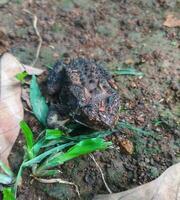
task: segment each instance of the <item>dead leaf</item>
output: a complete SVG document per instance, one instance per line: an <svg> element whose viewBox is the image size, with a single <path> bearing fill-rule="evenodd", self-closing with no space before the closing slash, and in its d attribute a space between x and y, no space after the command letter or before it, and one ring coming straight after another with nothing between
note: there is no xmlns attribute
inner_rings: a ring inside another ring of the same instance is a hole
<svg viewBox="0 0 180 200"><path fill-rule="evenodd" d="M119 141L119 145L122 150L126 153L131 155L132 154L134 149L133 144L130 140L126 139L123 139Z"/></svg>
<svg viewBox="0 0 180 200"><path fill-rule="evenodd" d="M111 194L109 195L99 195L94 198L94 200L180 200L180 163L174 165L169 168L158 178L151 182L135 188L123 192Z"/></svg>
<svg viewBox="0 0 180 200"><path fill-rule="evenodd" d="M171 28L174 27L180 27L180 19L178 19L174 16L172 15L174 14L170 14L166 16L166 19L164 23L163 24L163 25Z"/></svg>
<svg viewBox="0 0 180 200"><path fill-rule="evenodd" d="M20 68L21 64L14 56L8 53L5 53L0 59L1 80L0 85L0 139L0 159L7 164L8 163L7 159L9 154L16 139L19 133L19 123L23 118L23 107L21 101L21 87L20 82L16 80L15 75L20 72Z"/></svg>
<svg viewBox="0 0 180 200"><path fill-rule="evenodd" d="M32 109L31 106L29 94L29 91L27 89L23 89L22 92L21 98L25 101L29 109Z"/></svg>

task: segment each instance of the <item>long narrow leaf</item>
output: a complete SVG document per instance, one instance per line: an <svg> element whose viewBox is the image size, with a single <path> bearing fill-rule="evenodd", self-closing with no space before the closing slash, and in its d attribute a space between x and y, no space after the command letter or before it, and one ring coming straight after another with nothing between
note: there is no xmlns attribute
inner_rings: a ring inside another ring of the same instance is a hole
<svg viewBox="0 0 180 200"><path fill-rule="evenodd" d="M42 147L43 148L45 148L53 146L59 144L60 145L66 143L62 140L58 139L50 141L45 141L45 142ZM69 142L68 140L67 142Z"/></svg>
<svg viewBox="0 0 180 200"><path fill-rule="evenodd" d="M34 175L38 177L42 177L53 176L57 175L61 172L58 170L44 170L42 171L35 171Z"/></svg>
<svg viewBox="0 0 180 200"><path fill-rule="evenodd" d="M16 199L15 196L13 189L8 187L9 188L4 188L3 191L3 200L15 200Z"/></svg>
<svg viewBox="0 0 180 200"><path fill-rule="evenodd" d="M32 151L33 149L34 157L37 156L37 155L39 152L41 148L43 148L44 143L45 145L45 138L44 137L40 139L34 144Z"/></svg>
<svg viewBox="0 0 180 200"><path fill-rule="evenodd" d="M3 174L0 173L0 183L6 185L11 184L13 180L13 178L7 175Z"/></svg>
<svg viewBox="0 0 180 200"><path fill-rule="evenodd" d="M16 197L17 192L17 188L21 183L22 179L22 175L24 167L25 166L23 166L25 161L23 161L19 168L16 178L14 186L14 192Z"/></svg>
<svg viewBox="0 0 180 200"><path fill-rule="evenodd" d="M107 130L103 131L95 131L91 133L87 134L87 133L83 135L84 134L77 136L72 136L74 137L66 136L62 135L61 139L63 140L74 141L80 142L82 140L96 138L103 138L107 136L112 134L114 130Z"/></svg>
<svg viewBox="0 0 180 200"><path fill-rule="evenodd" d="M34 76L33 75L30 87L30 100L33 110L34 113L38 120L44 125L46 125L46 120L48 111L48 107L46 103L45 99L42 95L38 84L36 80L36 77Z"/></svg>
<svg viewBox="0 0 180 200"><path fill-rule="evenodd" d="M140 72L133 68L129 68L125 69L121 69L113 71L113 74L120 75L129 75L137 76L141 76L145 75L141 72Z"/></svg>
<svg viewBox="0 0 180 200"><path fill-rule="evenodd" d="M33 138L33 134L30 128L25 121L21 121L20 124L21 129L26 141L26 144L29 157L31 158L33 157L33 153L32 148L34 143Z"/></svg>
<svg viewBox="0 0 180 200"><path fill-rule="evenodd" d="M25 121L21 121L20 124L21 129L25 138L27 145L29 149L32 149L34 143L33 138L33 134L30 128L26 122Z"/></svg>
<svg viewBox="0 0 180 200"><path fill-rule="evenodd" d="M59 139L64 133L62 130L50 129L46 129L46 133L45 138L47 140Z"/></svg>
<svg viewBox="0 0 180 200"><path fill-rule="evenodd" d="M8 176L13 177L13 173L9 167L7 166L0 160L0 167Z"/></svg>
<svg viewBox="0 0 180 200"><path fill-rule="evenodd" d="M75 143L73 142L68 142L70 143L63 144L59 146L53 148L45 152L34 158L30 160L25 162L23 165L25 167L29 167L35 164L39 163L48 156L52 154L60 151L69 146L71 146Z"/></svg>
<svg viewBox="0 0 180 200"><path fill-rule="evenodd" d="M103 150L107 148L107 147L113 143L109 142L105 142L102 138L91 138L93 139L88 139L81 141L74 146L69 149L66 153L61 154L57 156L55 156L47 162L43 164L42 163L42 168L46 169L57 166L58 165L62 164L67 161L77 157L83 155L93 152L97 150Z"/></svg>
<svg viewBox="0 0 180 200"><path fill-rule="evenodd" d="M44 141L44 145L43 143L42 148L44 148L59 144L63 144L68 142L73 141L76 143L86 139L99 138L103 138L107 136L112 134L114 130L106 130L104 131L95 131L87 134L87 133L83 135L84 134L77 136L71 136L63 135L59 138L55 139L57 140L47 141L49 140L45 141ZM45 138L43 139L45 140Z"/></svg>

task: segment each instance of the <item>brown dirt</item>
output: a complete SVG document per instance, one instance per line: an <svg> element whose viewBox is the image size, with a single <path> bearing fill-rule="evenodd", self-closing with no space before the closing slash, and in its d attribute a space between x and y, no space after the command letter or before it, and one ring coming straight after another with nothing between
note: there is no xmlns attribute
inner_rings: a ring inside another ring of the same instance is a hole
<svg viewBox="0 0 180 200"><path fill-rule="evenodd" d="M82 0L72 1L74 0L31 1L14 0L0 6L0 26L3 30L4 46L0 47L1 52L8 50L18 57L23 63L31 63L35 55L38 39L33 29L31 17L23 12L24 7L38 16L38 25L43 41L40 57L36 67L51 67L57 59L67 55L71 57L83 56L102 61L108 66L109 70L125 67L132 67L144 73L144 77L114 76L119 86L119 91L122 100L121 121L126 121L136 126L148 130L155 131L150 135L135 133L127 129L112 135L107 139L113 141L115 148L93 154L102 168L107 182L113 192L119 192L150 181L159 176L166 168L179 161L179 150L180 142L179 127L180 89L178 80L180 61L180 46L179 41L180 33L178 28L168 28L163 25L166 15L170 12L177 14L180 7L179 1L171 0L122 0L96 1L90 0L86 2ZM98 170L91 158L87 155L66 163L61 167L62 173L61 178L71 181L79 186L82 199L92 199L95 194L107 193ZM38 183L29 176L30 171L25 170L23 178L23 183L18 193L18 200L59 199L78 199L73 187L66 185L59 184L47 185ZM23 140L21 134L14 147L10 157L13 169L16 173L23 158ZM126 138L133 143L134 151L132 155L125 154L120 145L121 138ZM38 124L34 117L27 112L25 118L36 133L38 132Z"/></svg>

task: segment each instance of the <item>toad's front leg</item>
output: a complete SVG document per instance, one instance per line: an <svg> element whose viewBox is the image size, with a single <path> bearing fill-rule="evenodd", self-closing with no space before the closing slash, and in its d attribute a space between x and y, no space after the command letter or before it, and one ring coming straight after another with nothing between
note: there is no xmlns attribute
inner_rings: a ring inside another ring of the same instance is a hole
<svg viewBox="0 0 180 200"><path fill-rule="evenodd" d="M69 117L68 119L65 115L63 115L62 107L61 106L57 104L54 104L50 106L47 118L47 124L48 128L56 129L67 130L67 127L66 129L65 124L69 121Z"/></svg>

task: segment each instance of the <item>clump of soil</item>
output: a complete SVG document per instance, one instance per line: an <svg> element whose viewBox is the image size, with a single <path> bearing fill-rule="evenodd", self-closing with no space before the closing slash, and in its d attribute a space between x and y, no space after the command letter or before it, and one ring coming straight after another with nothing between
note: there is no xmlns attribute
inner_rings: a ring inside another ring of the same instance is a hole
<svg viewBox="0 0 180 200"><path fill-rule="evenodd" d="M68 56L72 58L82 56L105 62L109 70L132 67L144 73L144 77L120 76L114 77L119 87L122 105L120 121L126 121L136 127L140 127L149 132L139 132L132 128L125 128L106 139L113 141L115 148L93 154L101 167L108 185L113 192L119 192L148 182L156 178L167 168L179 160L178 156L180 143L179 130L179 99L180 95L178 81L179 51L178 39L179 35L178 28L168 28L162 25L168 12L178 12L180 4L174 0L156 1L152 0L146 1L140 0L120 1L113 0L109 1L101 0L97 2L92 0L85 2L81 0L73 1L69 0L37 1L28 1L14 0L2 6L0 14L0 26L4 28L8 41L6 47L18 57L23 63L31 63L35 54L38 39L33 29L31 18L21 10L25 7L38 16L38 27L43 39L42 47L37 67L51 67L58 57ZM59 168L63 172L60 177L73 182L79 186L82 199L92 199L95 194L107 193L99 172L91 158L88 155L68 162ZM46 185L33 180L29 171L25 171L23 177L23 183L18 192L18 200L30 199L35 200L40 199L78 199L77 194L72 186L60 184ZM16 173L23 158L23 140L20 135L10 156L12 167ZM123 137L131 141L134 147L134 152L130 155L124 152L119 142ZM25 118L36 134L38 129L37 120L27 112Z"/></svg>

